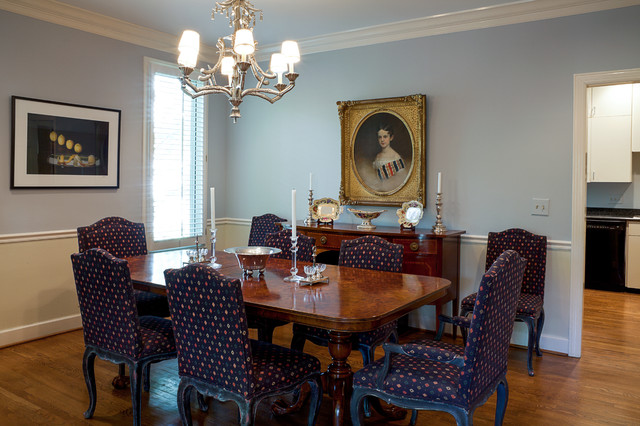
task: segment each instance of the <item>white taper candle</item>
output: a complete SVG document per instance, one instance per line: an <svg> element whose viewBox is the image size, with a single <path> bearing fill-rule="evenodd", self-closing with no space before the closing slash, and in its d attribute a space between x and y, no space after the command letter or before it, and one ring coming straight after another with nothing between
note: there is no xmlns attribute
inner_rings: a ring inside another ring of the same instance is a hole
<svg viewBox="0 0 640 426"><path fill-rule="evenodd" d="M437 193L441 193L441 172L438 172L437 177Z"/></svg>
<svg viewBox="0 0 640 426"><path fill-rule="evenodd" d="M312 190L312 174L310 171L309 176L309 190Z"/></svg>
<svg viewBox="0 0 640 426"><path fill-rule="evenodd" d="M292 224L292 237L296 236L296 190L292 188L291 199L292 207L291 205L292 213L292 220L291 218Z"/></svg>
<svg viewBox="0 0 640 426"><path fill-rule="evenodd" d="M215 220L215 188L211 186L210 191L210 197L211 217L211 230L216 229Z"/></svg>

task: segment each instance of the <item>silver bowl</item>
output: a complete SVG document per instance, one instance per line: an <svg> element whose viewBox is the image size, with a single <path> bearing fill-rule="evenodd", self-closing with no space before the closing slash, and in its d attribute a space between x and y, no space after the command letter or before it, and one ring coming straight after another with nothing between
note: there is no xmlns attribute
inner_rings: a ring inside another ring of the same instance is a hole
<svg viewBox="0 0 640 426"><path fill-rule="evenodd" d="M224 252L235 254L239 265L245 275L252 275L254 270L259 271L259 274L264 274L267 260L271 254L276 254L281 252L281 250L277 248L256 246L249 246L247 247L236 247L224 249Z"/></svg>

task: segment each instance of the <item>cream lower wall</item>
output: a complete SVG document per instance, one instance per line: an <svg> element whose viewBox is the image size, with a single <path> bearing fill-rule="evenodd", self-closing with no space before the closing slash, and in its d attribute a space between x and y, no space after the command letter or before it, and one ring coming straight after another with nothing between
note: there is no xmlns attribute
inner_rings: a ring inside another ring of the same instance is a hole
<svg viewBox="0 0 640 426"><path fill-rule="evenodd" d="M2 262L3 277L0 283L0 291L4 296L0 304L0 347L78 328L81 324L69 255L77 250L75 231L62 231L34 235L0 236L0 258ZM570 258L570 242L550 242L548 248L545 304L546 320L541 341L541 348L568 354ZM464 296L476 291L483 272L486 249L486 237L464 235L461 244L461 271L460 294ZM251 221L243 219L222 219L217 222L218 232L217 249L247 245ZM426 306L411 314L410 324L415 327L431 330L435 329L435 314L433 306ZM524 324L516 323L512 343L527 346L527 330Z"/></svg>

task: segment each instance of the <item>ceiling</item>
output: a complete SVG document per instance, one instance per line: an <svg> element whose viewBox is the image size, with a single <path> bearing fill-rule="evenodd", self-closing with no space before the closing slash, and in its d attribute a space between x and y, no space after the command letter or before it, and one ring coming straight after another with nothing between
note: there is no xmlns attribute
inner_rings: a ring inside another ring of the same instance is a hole
<svg viewBox="0 0 640 426"><path fill-rule="evenodd" d="M537 0L514 1L510 0L324 0L251 0L254 6L263 10L264 20L256 23L254 31L256 39L263 45L275 44L285 39L294 39L298 40L317 37L322 35L417 18L451 13L511 3L531 3ZM199 32L204 43L214 47L219 36L229 35L230 29L225 15L216 15L215 20L211 21L211 11L215 4L214 0L59 0L64 3L167 33L176 35L180 35L184 29L192 29Z"/></svg>

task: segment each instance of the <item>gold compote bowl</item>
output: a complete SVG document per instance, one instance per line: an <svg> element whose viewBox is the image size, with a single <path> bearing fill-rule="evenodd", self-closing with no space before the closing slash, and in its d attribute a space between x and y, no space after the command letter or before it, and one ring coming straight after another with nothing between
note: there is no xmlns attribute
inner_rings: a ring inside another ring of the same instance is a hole
<svg viewBox="0 0 640 426"><path fill-rule="evenodd" d="M370 222L381 215L385 210L368 211L350 208L347 209L357 217L362 220L361 224L356 226L358 229L369 230L375 229L377 227Z"/></svg>

